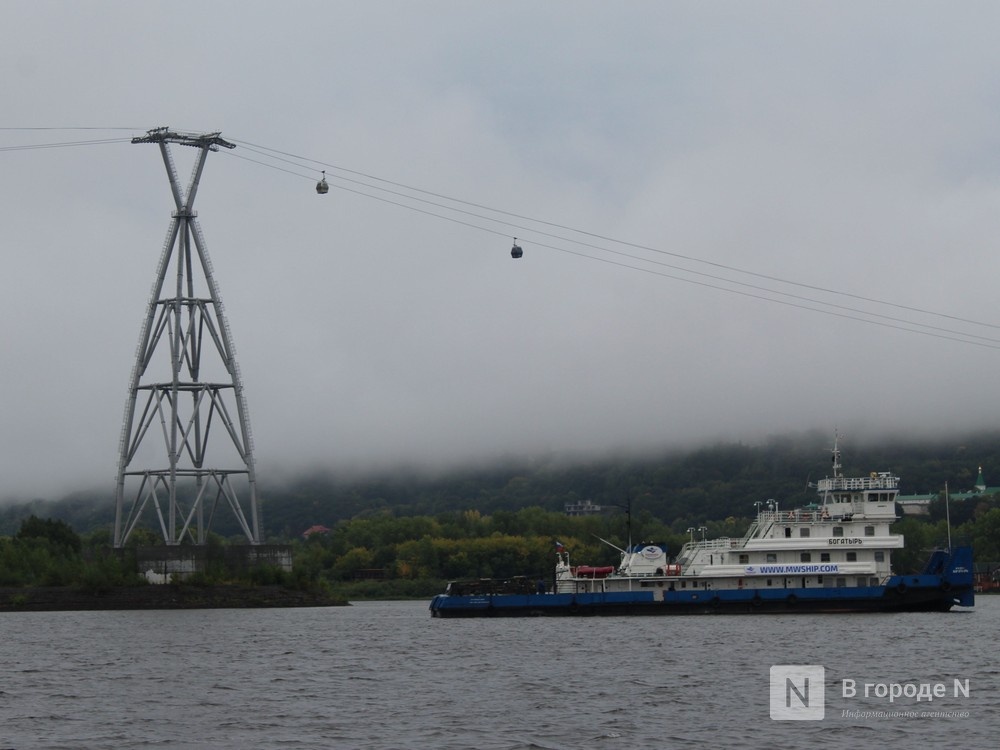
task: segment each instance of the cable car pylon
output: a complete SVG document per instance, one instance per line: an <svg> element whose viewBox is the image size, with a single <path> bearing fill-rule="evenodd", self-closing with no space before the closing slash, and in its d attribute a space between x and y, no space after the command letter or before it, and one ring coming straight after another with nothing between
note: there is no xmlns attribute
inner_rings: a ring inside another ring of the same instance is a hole
<svg viewBox="0 0 1000 750"><path fill-rule="evenodd" d="M160 148L175 206L141 329L123 420L116 484L114 547L122 548L147 509L152 508L166 545L178 545L185 539L204 545L218 507L229 508L251 545L261 544L256 474L248 412L230 330L209 254L193 207L208 152L236 146L220 138L220 133L192 134L159 127L131 140L135 143L156 143ZM188 186L182 191L169 146L173 144L198 149Z"/></svg>

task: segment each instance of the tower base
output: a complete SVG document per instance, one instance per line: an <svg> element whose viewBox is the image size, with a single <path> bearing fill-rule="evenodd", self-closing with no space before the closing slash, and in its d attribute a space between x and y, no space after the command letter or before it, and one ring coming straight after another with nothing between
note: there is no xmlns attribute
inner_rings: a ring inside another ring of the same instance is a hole
<svg viewBox="0 0 1000 750"><path fill-rule="evenodd" d="M258 566L276 567L286 572L292 571L292 560L291 545L281 545L185 546L174 546L161 545L140 547L135 549L137 569L151 583L168 583L172 580L183 579L195 573L220 572L237 578Z"/></svg>

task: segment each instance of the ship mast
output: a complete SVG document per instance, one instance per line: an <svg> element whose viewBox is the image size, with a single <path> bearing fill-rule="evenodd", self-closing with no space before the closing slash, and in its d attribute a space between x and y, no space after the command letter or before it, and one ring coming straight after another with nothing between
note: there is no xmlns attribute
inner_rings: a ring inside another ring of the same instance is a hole
<svg viewBox="0 0 1000 750"><path fill-rule="evenodd" d="M948 482L945 480L945 496L946 518L948 553L950 556L952 549L951 529L950 514L950 500Z"/></svg>

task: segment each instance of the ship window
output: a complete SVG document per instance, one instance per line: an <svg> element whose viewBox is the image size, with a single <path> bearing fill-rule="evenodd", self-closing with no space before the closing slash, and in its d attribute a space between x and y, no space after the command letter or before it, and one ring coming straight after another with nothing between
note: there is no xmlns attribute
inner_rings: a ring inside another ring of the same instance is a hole
<svg viewBox="0 0 1000 750"><path fill-rule="evenodd" d="M879 563L884 562L884 551L875 551L874 556L874 560Z"/></svg>
<svg viewBox="0 0 1000 750"><path fill-rule="evenodd" d="M857 562L857 553L853 551L846 553L846 560L849 562Z"/></svg>
<svg viewBox="0 0 1000 750"><path fill-rule="evenodd" d="M686 581L681 580L681 587L682 589L686 588Z"/></svg>
<svg viewBox="0 0 1000 750"><path fill-rule="evenodd" d="M821 575L819 576L817 576L817 584L822 585L823 583L823 576Z"/></svg>
<svg viewBox="0 0 1000 750"><path fill-rule="evenodd" d="M800 537L809 537L810 535L810 529L807 527L801 527L800 530Z"/></svg>
<svg viewBox="0 0 1000 750"><path fill-rule="evenodd" d="M768 578L766 581L766 584L768 587L772 586L772 579Z"/></svg>
<svg viewBox="0 0 1000 750"><path fill-rule="evenodd" d="M821 562L830 562L830 553L826 552L822 552L824 553L821 553Z"/></svg>
<svg viewBox="0 0 1000 750"><path fill-rule="evenodd" d="M861 587L865 587L867 584L867 578L864 576L859 576L857 579L857 586Z"/></svg>
<svg viewBox="0 0 1000 750"><path fill-rule="evenodd" d="M800 562L806 563L811 562L811 553L807 552L800 553Z"/></svg>
<svg viewBox="0 0 1000 750"><path fill-rule="evenodd" d="M835 537L843 537L843 526L834 526L831 534Z"/></svg>
<svg viewBox="0 0 1000 750"><path fill-rule="evenodd" d="M744 565L749 564L749 554L740 554L739 557L739 564Z"/></svg>
<svg viewBox="0 0 1000 750"><path fill-rule="evenodd" d="M846 577L837 577L836 580L836 587L839 588L846 587Z"/></svg>
<svg viewBox="0 0 1000 750"><path fill-rule="evenodd" d="M864 526L864 535L867 537L871 537L875 536L875 526Z"/></svg>
<svg viewBox="0 0 1000 750"><path fill-rule="evenodd" d="M775 563L777 562L776 553L767 553L766 556L766 562L769 563Z"/></svg>
<svg viewBox="0 0 1000 750"><path fill-rule="evenodd" d="M791 535L791 528L787 527L785 527L784 531L785 533L785 537L790 539Z"/></svg>
<svg viewBox="0 0 1000 750"><path fill-rule="evenodd" d="M869 581L869 585L872 586L878 586L879 584L879 579L876 577L870 577Z"/></svg>

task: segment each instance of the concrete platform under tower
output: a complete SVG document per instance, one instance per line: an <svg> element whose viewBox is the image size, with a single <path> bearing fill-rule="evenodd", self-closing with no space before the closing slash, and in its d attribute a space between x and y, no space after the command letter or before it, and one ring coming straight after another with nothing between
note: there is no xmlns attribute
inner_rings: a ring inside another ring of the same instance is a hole
<svg viewBox="0 0 1000 750"><path fill-rule="evenodd" d="M182 579L195 573L203 573L220 567L228 574L236 576L259 566L277 567L288 573L292 570L292 553L289 545L161 546L138 547L135 551L138 572L154 583L168 583L174 577Z"/></svg>

